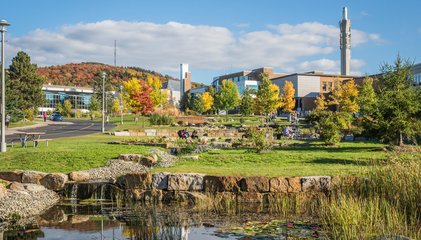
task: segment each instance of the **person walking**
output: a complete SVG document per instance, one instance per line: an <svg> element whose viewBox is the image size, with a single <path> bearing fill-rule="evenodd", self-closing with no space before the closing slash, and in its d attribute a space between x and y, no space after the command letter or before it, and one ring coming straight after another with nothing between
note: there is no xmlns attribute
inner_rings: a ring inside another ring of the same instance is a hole
<svg viewBox="0 0 421 240"><path fill-rule="evenodd" d="M47 114L44 110L43 115L43 119L45 123L47 119Z"/></svg>
<svg viewBox="0 0 421 240"><path fill-rule="evenodd" d="M10 116L8 113L5 118L5 127L8 128L9 126L10 120Z"/></svg>

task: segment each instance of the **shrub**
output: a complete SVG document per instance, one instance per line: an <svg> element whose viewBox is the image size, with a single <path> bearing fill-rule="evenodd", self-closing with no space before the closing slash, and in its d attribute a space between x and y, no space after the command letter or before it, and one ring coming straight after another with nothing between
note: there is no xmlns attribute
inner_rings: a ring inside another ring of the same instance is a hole
<svg viewBox="0 0 421 240"><path fill-rule="evenodd" d="M272 144L266 137L266 133L269 129L260 129L260 130L256 127L251 127L247 130L246 135L251 144L257 153L259 153L265 150L269 150L272 146Z"/></svg>
<svg viewBox="0 0 421 240"><path fill-rule="evenodd" d="M76 109L75 113L74 113L76 118L82 118L83 114L81 111L77 110Z"/></svg>
<svg viewBox="0 0 421 240"><path fill-rule="evenodd" d="M30 109L25 109L24 112L25 118L30 121L33 121L34 119L34 109L32 108L28 108Z"/></svg>
<svg viewBox="0 0 421 240"><path fill-rule="evenodd" d="M173 116L165 115L160 115L155 113L150 115L149 120L152 126L153 125L169 125L174 122L174 118Z"/></svg>

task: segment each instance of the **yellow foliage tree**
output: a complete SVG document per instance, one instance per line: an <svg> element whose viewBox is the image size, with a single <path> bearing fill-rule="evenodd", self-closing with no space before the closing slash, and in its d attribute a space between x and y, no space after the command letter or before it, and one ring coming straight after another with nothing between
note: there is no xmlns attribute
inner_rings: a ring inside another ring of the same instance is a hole
<svg viewBox="0 0 421 240"><path fill-rule="evenodd" d="M259 87L257 94L257 96L254 102L254 107L257 112L261 112L265 114L266 115L270 113L273 113L278 107L282 106L282 103L279 94L280 94L280 90L278 86L274 84L272 84L267 74L261 74L262 82Z"/></svg>
<svg viewBox="0 0 421 240"><path fill-rule="evenodd" d="M124 93L123 98L127 106L131 106L134 104L134 100L130 97L136 94L134 93L139 93L141 88L140 84L140 80L136 78L132 78L125 82L123 82L123 89Z"/></svg>
<svg viewBox="0 0 421 240"><path fill-rule="evenodd" d="M295 106L295 102L296 102L294 98L295 90L292 82L290 81L285 81L284 87L283 88L282 103L283 110L286 112L293 112L293 110Z"/></svg>
<svg viewBox="0 0 421 240"><path fill-rule="evenodd" d="M166 104L167 100L167 92L161 90L162 84L161 80L157 77L156 76L148 75L147 79L147 83L152 87L152 90L151 97L155 107Z"/></svg>
<svg viewBox="0 0 421 240"><path fill-rule="evenodd" d="M354 81L355 80L349 80L345 82L343 81L337 80L335 84L335 87L333 91L332 90L332 95L330 104L337 105L339 111L344 112L352 113L356 113L359 111L358 98L358 89Z"/></svg>
<svg viewBox="0 0 421 240"><path fill-rule="evenodd" d="M201 100L203 104L204 110L206 112L212 109L213 103L214 103L214 99L210 93L208 92L204 92L201 96Z"/></svg>
<svg viewBox="0 0 421 240"><path fill-rule="evenodd" d="M319 97L318 96L314 102L316 106L315 107L315 111L322 111L326 109L327 108L327 104L324 94L321 94Z"/></svg>

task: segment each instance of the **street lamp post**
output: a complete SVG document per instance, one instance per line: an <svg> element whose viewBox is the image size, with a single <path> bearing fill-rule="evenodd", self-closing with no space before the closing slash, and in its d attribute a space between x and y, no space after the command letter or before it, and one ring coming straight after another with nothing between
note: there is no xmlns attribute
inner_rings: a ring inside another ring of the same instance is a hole
<svg viewBox="0 0 421 240"><path fill-rule="evenodd" d="M105 116L104 112L105 106L104 108L105 104L105 83L106 73L104 72L101 73L102 79L102 126L101 130L102 128L102 133L105 133Z"/></svg>
<svg viewBox="0 0 421 240"><path fill-rule="evenodd" d="M1 152L6 152L6 147L5 134L6 136L5 127L5 122L6 118L5 105L5 66L4 46L5 40L4 34L6 31L6 27L10 25L6 20L0 20L1 43L1 74L2 72L1 79L1 144L0 142L1 148Z"/></svg>

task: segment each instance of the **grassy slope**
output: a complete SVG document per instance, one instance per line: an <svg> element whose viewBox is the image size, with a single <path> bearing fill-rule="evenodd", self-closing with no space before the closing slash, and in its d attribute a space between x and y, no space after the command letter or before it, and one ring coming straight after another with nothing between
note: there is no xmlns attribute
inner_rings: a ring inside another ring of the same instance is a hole
<svg viewBox="0 0 421 240"><path fill-rule="evenodd" d="M9 147L7 153L0 155L0 170L12 170L16 169L33 170L49 172L68 172L78 170L83 170L106 165L108 159L115 158L121 153L147 153L146 147L136 146L113 145L105 144L108 142L122 140L118 137L113 137L106 135L95 134L86 136L56 139L50 142L47 148L43 142L38 148L29 147L27 148L22 148L19 146L13 148Z"/></svg>
<svg viewBox="0 0 421 240"><path fill-rule="evenodd" d="M211 174L216 175L232 175L251 176L255 175L264 176L291 176L324 175L360 174L366 170L373 160L382 159L386 158L386 153L378 150L384 145L373 143L342 143L340 147L336 148L325 147L318 143L313 143L309 146L303 147L290 147L257 154L246 150L219 150L201 154L199 160L187 160L178 162L176 165L168 169L157 169L154 171L187 172L194 172Z"/></svg>

